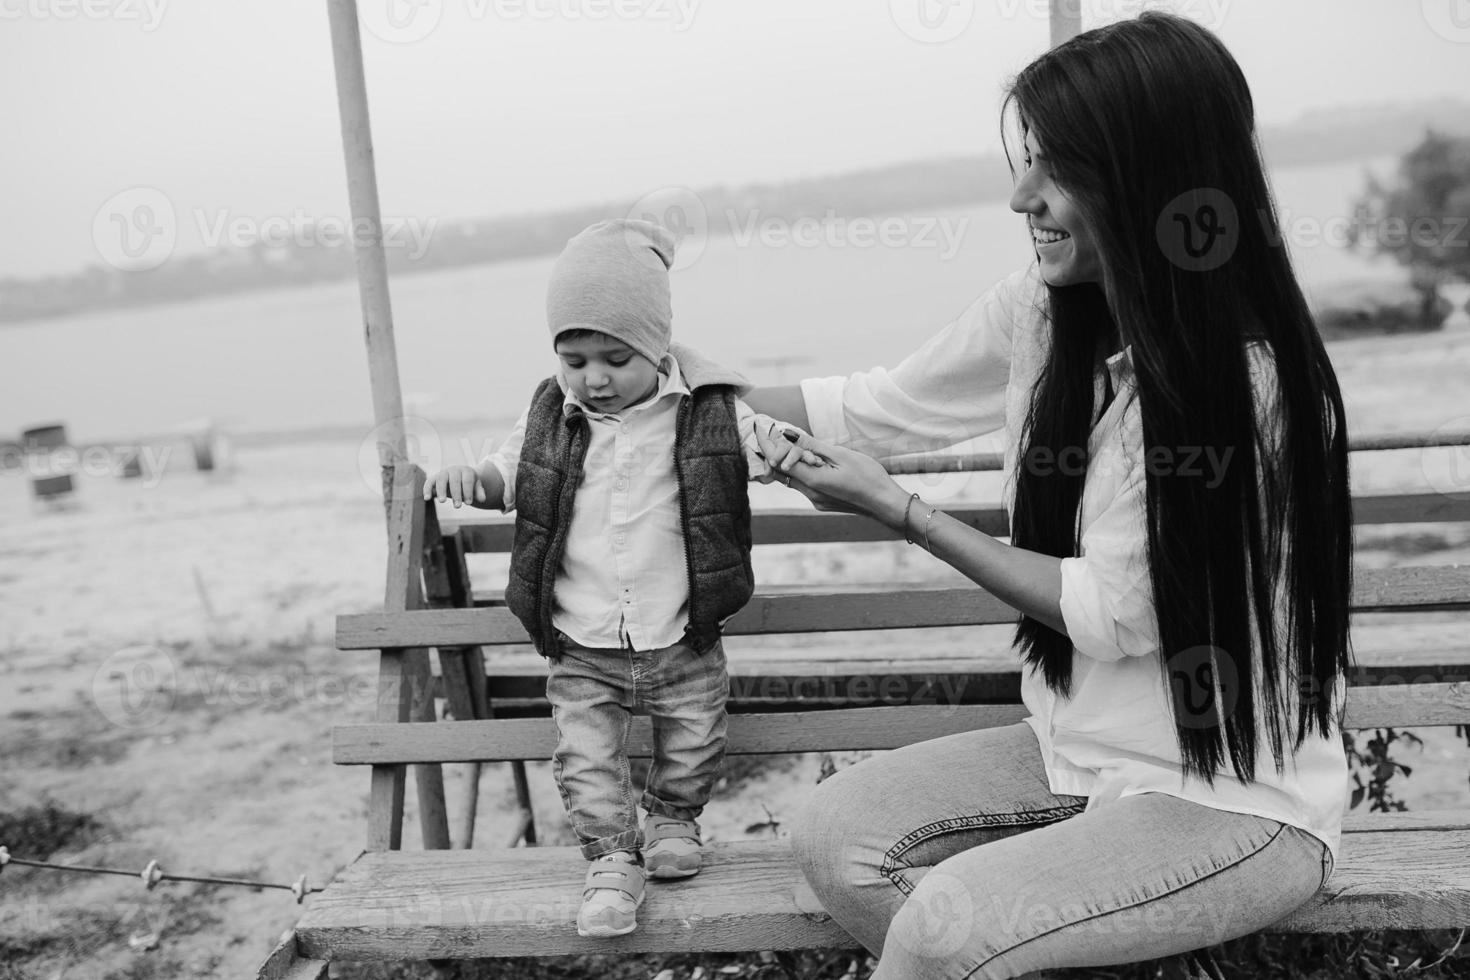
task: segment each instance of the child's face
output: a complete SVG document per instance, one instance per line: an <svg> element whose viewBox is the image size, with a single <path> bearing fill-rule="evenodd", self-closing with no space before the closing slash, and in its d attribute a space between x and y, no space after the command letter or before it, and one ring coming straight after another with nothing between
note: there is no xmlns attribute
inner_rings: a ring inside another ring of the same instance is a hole
<svg viewBox="0 0 1470 980"><path fill-rule="evenodd" d="M599 412L613 414L638 404L654 392L658 383L657 367L651 361L622 342L607 335L594 333L573 338L561 338L556 341L555 350L561 362L563 376L571 390L582 400Z"/></svg>

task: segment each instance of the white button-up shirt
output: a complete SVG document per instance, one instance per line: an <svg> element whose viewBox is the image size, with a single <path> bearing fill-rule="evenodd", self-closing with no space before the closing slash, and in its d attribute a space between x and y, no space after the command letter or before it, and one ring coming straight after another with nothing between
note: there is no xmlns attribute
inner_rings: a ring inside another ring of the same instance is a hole
<svg viewBox="0 0 1470 980"><path fill-rule="evenodd" d="M564 415L580 408L589 420L590 437L554 594L553 625L577 644L592 648L628 648L643 651L670 646L682 638L688 623L688 571L674 458L677 415L682 398L691 394L672 353L659 362L659 386L648 399L617 414L600 413L583 402L562 382ZM524 410L508 438L488 458L504 477L504 510L514 510L516 476L528 413ZM737 413L752 479L764 475L768 467L756 451L751 410L737 398Z"/></svg>
<svg viewBox="0 0 1470 980"><path fill-rule="evenodd" d="M1040 672L1023 667L1022 696L1039 741L1052 792L1089 797L1089 809L1127 795L1157 791L1223 810L1264 816L1308 831L1337 853L1347 789L1346 758L1338 731L1307 739L1278 774L1264 733L1258 744L1256 779L1244 786L1230 772L1216 778L1213 788L1198 777L1185 778L1161 663L1146 555L1144 438L1128 350L1109 358L1107 368L1116 396L1093 424L1080 516L1081 556L1061 560L1061 615L1075 651L1071 697L1055 695ZM803 381L802 391L814 435L882 458L896 446L909 453L924 445L941 448L1003 428L1006 441L1006 508L1012 509L1016 466L1029 398L1046 358L1048 327L1040 312L1044 287L1034 266L1006 278L895 368ZM1275 417L1275 380L1268 349L1251 347L1252 376L1264 417ZM1105 380L1096 378L1095 405L1102 407ZM1218 465L1201 458L1193 465Z"/></svg>

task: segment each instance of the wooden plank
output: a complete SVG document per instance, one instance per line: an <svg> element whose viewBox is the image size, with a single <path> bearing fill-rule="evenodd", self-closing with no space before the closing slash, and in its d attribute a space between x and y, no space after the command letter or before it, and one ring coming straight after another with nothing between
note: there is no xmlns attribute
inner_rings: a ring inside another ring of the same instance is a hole
<svg viewBox="0 0 1470 980"><path fill-rule="evenodd" d="M756 545L839 543L902 540L902 536L873 520L852 515L829 514L807 509L758 510L752 516L752 535ZM1470 493L1406 492L1361 495L1353 498L1353 524L1363 526L1405 523L1438 523L1470 521ZM458 535L467 553L510 553L514 532L514 517L479 512L443 518L444 533ZM966 503L943 507L945 514L997 538L1009 536L1009 519L999 504Z"/></svg>
<svg viewBox="0 0 1470 980"><path fill-rule="evenodd" d="M298 955L296 934L293 929L285 934L258 971L256 980L324 980L328 975L328 961L320 959L303 959Z"/></svg>
<svg viewBox="0 0 1470 980"><path fill-rule="evenodd" d="M1470 831L1458 830L1343 834L1338 866L1322 892L1267 931L1316 933L1398 929L1462 928L1470 921Z"/></svg>
<svg viewBox="0 0 1470 980"><path fill-rule="evenodd" d="M346 960L464 958L571 953L625 953L686 950L737 951L847 946L853 941L832 921L798 873L785 843L711 844L703 872L694 878L650 884L635 933L611 939L581 939L574 926L586 864L576 848L566 847L364 855L315 898L297 928L302 948L314 956Z"/></svg>
<svg viewBox="0 0 1470 980"><path fill-rule="evenodd" d="M574 927L585 863L574 847L441 852L364 854L315 899L297 927L301 949L310 956L348 960L467 958L595 952L616 953L761 950L848 947L853 943L830 919L803 880L785 841L739 841L709 845L705 870L694 878L650 886L636 933L610 940L583 940ZM1339 865L1322 893L1269 931L1307 932L1456 927L1470 920L1470 830L1344 833Z"/></svg>
<svg viewBox="0 0 1470 980"><path fill-rule="evenodd" d="M1343 833L1373 832L1380 833L1450 830L1470 830L1470 810L1435 810L1433 811L1369 812L1351 812L1344 815Z"/></svg>
<svg viewBox="0 0 1470 980"><path fill-rule="evenodd" d="M415 610L422 602L421 568L424 506L421 498L424 474L415 464L399 463L385 472L388 537L388 560L385 589L385 610ZM433 710L427 652L419 647L384 650L380 657L379 690L376 717L380 723L403 723L412 718L425 719ZM374 766L369 791L368 850L396 849L401 846L403 805L406 773L402 766ZM437 767L416 773L422 832L426 846L448 846L447 816L443 807L442 777Z"/></svg>
<svg viewBox="0 0 1470 980"><path fill-rule="evenodd" d="M929 738L1018 722L1028 713L1022 705L977 705L957 707L939 706L860 708L842 711L733 715L729 718L729 754L751 754L892 748ZM550 719L500 719L491 721L390 725L365 724L338 726L333 729L333 761L338 764L381 764L391 762L445 762L549 759L556 743L556 729ZM649 718L635 716L628 738L628 755L649 756L653 744Z"/></svg>
<svg viewBox="0 0 1470 980"><path fill-rule="evenodd" d="M1016 612L977 586L969 588L839 592L794 595L774 594L759 595L726 624L726 636L989 624L1014 622ZM442 646L525 644L530 640L518 620L505 608L484 608L392 613L373 613L338 616L336 644L340 650L371 649L411 644Z"/></svg>
<svg viewBox="0 0 1470 980"><path fill-rule="evenodd" d="M997 624L1014 622L1017 613L980 587L840 591L794 594L761 593L727 623L726 636ZM354 614L337 617L336 645L340 650L371 649L416 645L447 646L523 644L530 641L518 620L504 608L485 608ZM1414 566L1386 569L1357 569L1353 609L1358 612L1451 610L1470 609L1470 565Z"/></svg>
<svg viewBox="0 0 1470 980"><path fill-rule="evenodd" d="M729 753L733 755L892 748L954 733L1015 723L1028 715L1022 704L851 708L825 711L731 714L729 721ZM333 731L333 762L339 764L529 760L550 759L557 738L553 723L547 718L521 718L490 721L392 725L374 724L336 726ZM1353 689L1343 727L1350 729L1470 724L1470 682ZM648 717L634 717L627 750L635 757L651 753L651 726Z"/></svg>
<svg viewBox="0 0 1470 980"><path fill-rule="evenodd" d="M1470 682L1418 684L1354 688L1349 695L1344 729L1361 729L1381 727L1458 725L1470 723Z"/></svg>

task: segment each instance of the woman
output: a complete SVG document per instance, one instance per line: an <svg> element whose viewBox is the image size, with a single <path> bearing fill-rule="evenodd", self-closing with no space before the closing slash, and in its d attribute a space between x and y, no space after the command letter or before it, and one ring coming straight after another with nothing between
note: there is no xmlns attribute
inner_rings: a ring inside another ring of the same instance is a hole
<svg viewBox="0 0 1470 980"><path fill-rule="evenodd" d="M1338 844L1347 783L1338 712L1348 654L1351 528L1343 406L1334 373L1274 229L1274 211L1255 142L1251 95L1237 64L1214 35L1182 18L1151 14L1080 35L1030 64L1015 80L1007 101L1019 121L1022 163L1011 207L1028 218L1038 263L1000 283L899 367L753 392L752 406L813 432L795 443L760 437L765 455L817 504L879 518L1017 609L1026 723L942 738L871 758L824 781L793 833L798 861L831 915L880 959L875 980L1012 977L1043 968L1132 962L1196 949L1264 928L1306 901L1327 879ZM899 488L874 459L891 447L979 434L1005 426L1012 543L999 543ZM803 448L826 458L814 467L796 458Z"/></svg>

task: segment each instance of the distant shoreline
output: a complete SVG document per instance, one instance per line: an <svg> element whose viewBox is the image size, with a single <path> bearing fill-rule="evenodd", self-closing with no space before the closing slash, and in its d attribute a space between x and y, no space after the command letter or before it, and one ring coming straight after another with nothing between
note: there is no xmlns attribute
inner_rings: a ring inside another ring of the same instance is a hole
<svg viewBox="0 0 1470 980"><path fill-rule="evenodd" d="M32 324L68 315L166 305L217 296L351 280L356 268L348 244L256 243L252 246L174 256L148 271L127 271L96 264L74 274L0 278L0 326ZM921 161L780 183L676 190L705 210L710 236L725 236L771 218L787 222L834 214L840 219L874 219L932 209L950 209L1005 199L1013 181L1004 156L991 155ZM1307 115L1291 125L1263 129L1261 140L1269 166L1279 169L1399 156L1421 139L1427 128L1470 134L1470 100L1445 99L1407 105L1338 110ZM438 220L419 252L389 248L389 268L393 276L554 255L570 236L594 221L627 215L640 202L624 201L579 206L552 212L474 220Z"/></svg>

